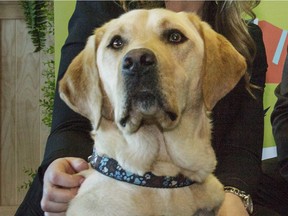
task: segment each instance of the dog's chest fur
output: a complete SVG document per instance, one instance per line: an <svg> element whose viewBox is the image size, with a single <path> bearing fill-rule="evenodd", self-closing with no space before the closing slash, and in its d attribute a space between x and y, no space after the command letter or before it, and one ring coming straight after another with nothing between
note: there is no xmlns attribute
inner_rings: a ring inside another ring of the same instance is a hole
<svg viewBox="0 0 288 216"><path fill-rule="evenodd" d="M120 165L125 169L140 175L150 171L159 176L167 175L172 176L182 173L189 177L194 178L200 182L187 187L172 189L167 189L151 188L133 185L113 179L103 175L92 169L83 173L87 178L81 187L77 196L71 203L67 215L76 215L80 212L87 216L91 215L115 215L119 216L136 215L184 215L190 215L200 209L207 209L205 215L209 215L213 210L217 206L221 203L222 186L216 178L210 174L210 169L214 169L214 158L212 153L211 160L209 170L202 170L198 173L198 166L203 167L200 156L190 154L188 149L185 149L185 142L190 142L197 141L198 144L191 145L197 153L197 147L203 145L203 140L200 144L198 140L189 138L196 135L192 133L185 135L180 133L182 129L174 131L178 136L178 140L174 134L170 135L171 131L167 132L163 132L155 125L142 125L137 133L129 134L123 134L114 123L103 118L97 131L93 136L95 139L95 147L99 155L107 155L117 160ZM182 158L177 158L177 153L171 145L177 148L182 145L187 155L180 152ZM210 148L209 141L204 135L207 148ZM180 168L180 165L189 166L189 170ZM179 126L187 122L184 117ZM178 159L179 166L172 161ZM191 168L195 167L196 172L191 172ZM181 165L181 160L185 160L185 164ZM189 157L189 162L184 158ZM210 160L205 159L205 163Z"/></svg>

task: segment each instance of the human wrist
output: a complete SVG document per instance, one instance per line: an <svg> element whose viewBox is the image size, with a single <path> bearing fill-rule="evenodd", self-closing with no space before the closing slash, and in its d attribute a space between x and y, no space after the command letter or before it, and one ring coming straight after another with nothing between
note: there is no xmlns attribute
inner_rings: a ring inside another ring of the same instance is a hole
<svg viewBox="0 0 288 216"><path fill-rule="evenodd" d="M241 201L247 212L251 215L253 212L253 204L251 196L244 191L238 189L238 188L231 186L226 186L225 185L224 190L229 197L233 197L233 199L236 199L241 200Z"/></svg>

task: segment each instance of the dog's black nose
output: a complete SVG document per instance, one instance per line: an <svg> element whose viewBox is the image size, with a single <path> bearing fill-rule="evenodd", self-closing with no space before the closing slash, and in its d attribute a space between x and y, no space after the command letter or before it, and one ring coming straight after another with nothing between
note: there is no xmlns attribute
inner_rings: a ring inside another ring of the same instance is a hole
<svg viewBox="0 0 288 216"><path fill-rule="evenodd" d="M143 75L147 73L152 71L155 67L157 62L156 57L152 51L148 49L144 48L138 48L140 49L135 49L128 52L124 57L122 63L122 71L124 75Z"/></svg>

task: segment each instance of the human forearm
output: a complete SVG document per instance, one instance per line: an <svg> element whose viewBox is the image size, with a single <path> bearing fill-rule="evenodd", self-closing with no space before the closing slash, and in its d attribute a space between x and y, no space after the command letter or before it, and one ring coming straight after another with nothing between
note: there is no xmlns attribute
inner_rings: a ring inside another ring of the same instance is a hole
<svg viewBox="0 0 288 216"><path fill-rule="evenodd" d="M263 141L264 125L264 120L262 100L263 92L259 90L254 90L253 93L256 99L251 96L246 90L236 92L234 97L238 98L239 101L236 108L237 112L233 118L234 122L227 126L224 121L220 126L225 128L226 133L223 132L222 139L217 141L215 150L217 155L218 163L216 170L216 175L225 186L233 186L245 191L248 193L253 193L256 187L261 171L261 157ZM231 108L229 105L227 109Z"/></svg>

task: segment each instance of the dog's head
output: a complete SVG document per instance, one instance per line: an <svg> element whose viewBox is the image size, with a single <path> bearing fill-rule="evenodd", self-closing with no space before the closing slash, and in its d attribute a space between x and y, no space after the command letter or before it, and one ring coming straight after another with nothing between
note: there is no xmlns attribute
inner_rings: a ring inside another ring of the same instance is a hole
<svg viewBox="0 0 288 216"><path fill-rule="evenodd" d="M102 115L109 120L114 120L122 131L134 132L143 124L155 123L164 129L170 129L176 126L181 118L183 112L193 109L197 110L202 109L211 110L217 102L233 88L244 74L246 70L245 60L224 37L212 30L209 25L202 21L195 15L182 12L176 13L162 9L155 9L151 10L139 10L131 11L95 30L94 35L90 37L84 50L73 60L60 84L60 95L71 108L89 119L97 126Z"/></svg>

